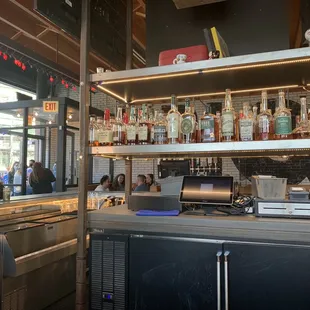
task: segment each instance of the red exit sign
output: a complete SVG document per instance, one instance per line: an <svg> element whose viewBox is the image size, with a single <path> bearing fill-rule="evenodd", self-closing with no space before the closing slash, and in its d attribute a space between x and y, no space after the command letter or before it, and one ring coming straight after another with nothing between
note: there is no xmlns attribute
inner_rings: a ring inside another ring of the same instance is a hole
<svg viewBox="0 0 310 310"><path fill-rule="evenodd" d="M44 112L53 113L58 113L58 109L59 103L58 101L43 101L43 110Z"/></svg>

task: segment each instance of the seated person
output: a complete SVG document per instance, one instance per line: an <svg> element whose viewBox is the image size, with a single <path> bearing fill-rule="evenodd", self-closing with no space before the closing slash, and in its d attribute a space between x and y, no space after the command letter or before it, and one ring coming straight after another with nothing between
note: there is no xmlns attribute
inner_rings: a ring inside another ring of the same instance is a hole
<svg viewBox="0 0 310 310"><path fill-rule="evenodd" d="M154 176L153 174L147 174L146 177L146 183L149 187L154 186L158 186L159 184L155 181Z"/></svg>
<svg viewBox="0 0 310 310"><path fill-rule="evenodd" d="M148 192L150 190L148 185L146 183L146 179L145 175L139 175L138 174L136 183L137 185L134 191L135 192Z"/></svg>
<svg viewBox="0 0 310 310"><path fill-rule="evenodd" d="M110 184L110 180L108 175L104 175L101 179L100 181L100 185L97 186L95 190L95 191L100 192L108 192L109 190Z"/></svg>
<svg viewBox="0 0 310 310"><path fill-rule="evenodd" d="M125 176L124 174L120 174L118 175L114 178L114 180L112 186L112 190L115 191L125 191Z"/></svg>

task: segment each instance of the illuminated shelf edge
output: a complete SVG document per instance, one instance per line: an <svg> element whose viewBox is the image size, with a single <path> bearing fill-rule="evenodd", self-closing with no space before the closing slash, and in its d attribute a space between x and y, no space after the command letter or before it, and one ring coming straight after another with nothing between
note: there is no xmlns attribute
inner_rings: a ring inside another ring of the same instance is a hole
<svg viewBox="0 0 310 310"><path fill-rule="evenodd" d="M134 157L147 157L151 158L162 157L176 157L175 154L179 157L183 155L188 157L192 154L193 156L207 154L219 154L219 156L231 157L239 155L247 156L249 153L253 156L266 156L284 154L294 155L309 154L310 156L310 139L302 139L300 140L282 140L260 141L238 142L206 143L166 145L132 145L100 147L90 147L89 150L91 155L104 156L115 158L119 156L123 158L127 156Z"/></svg>

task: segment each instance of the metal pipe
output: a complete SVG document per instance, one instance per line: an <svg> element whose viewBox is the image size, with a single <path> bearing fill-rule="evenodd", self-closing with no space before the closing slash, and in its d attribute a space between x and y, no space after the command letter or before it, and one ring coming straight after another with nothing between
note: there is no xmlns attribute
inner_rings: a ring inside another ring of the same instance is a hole
<svg viewBox="0 0 310 310"><path fill-rule="evenodd" d="M217 259L217 310L221 310L221 261L222 251L218 251L216 255Z"/></svg>
<svg viewBox="0 0 310 310"><path fill-rule="evenodd" d="M229 310L229 294L228 277L229 279L228 270L228 257L230 253L231 252L227 251L224 254L224 269L225 287L225 310Z"/></svg>
<svg viewBox="0 0 310 310"><path fill-rule="evenodd" d="M21 166L22 172L21 170L22 178L22 182L21 186L22 190L22 194L24 195L26 194L26 190L27 184L26 186L27 170L27 162L28 142L28 129L25 128L23 129L22 140L23 138L22 143ZM28 125L28 120L29 108L25 108L24 110L23 119L23 123L25 127Z"/></svg>
<svg viewBox="0 0 310 310"><path fill-rule="evenodd" d="M89 84L89 56L90 34L90 0L86 0L82 2L81 40L80 45L80 103L79 110L80 144L80 155L79 162L80 166L79 173L78 215L78 219L77 240L78 238L76 265L76 310L86 310L87 305L86 298L86 241L87 229L86 225L87 215L86 211L87 207L88 179L88 138L89 116L90 99Z"/></svg>

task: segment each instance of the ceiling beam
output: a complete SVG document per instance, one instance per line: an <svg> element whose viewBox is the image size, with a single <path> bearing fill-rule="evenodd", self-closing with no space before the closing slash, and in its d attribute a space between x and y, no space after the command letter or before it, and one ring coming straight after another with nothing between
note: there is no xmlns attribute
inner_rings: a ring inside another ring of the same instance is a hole
<svg viewBox="0 0 310 310"><path fill-rule="evenodd" d="M0 17L0 21L4 22L5 23L13 28L18 31L23 33L24 35L33 40L38 42L44 46L50 49L56 53L57 53L71 62L72 62L79 66L79 61L78 61L74 59L70 56L58 50L52 46L44 42L32 34L23 30L21 28L2 17Z"/></svg>
<svg viewBox="0 0 310 310"><path fill-rule="evenodd" d="M16 34L11 37L11 40L15 40L19 38L23 33L20 31L19 30Z"/></svg>
<svg viewBox="0 0 310 310"><path fill-rule="evenodd" d="M36 36L38 39L42 38L43 36L49 32L51 31L49 30L51 29L47 28L45 29Z"/></svg>
<svg viewBox="0 0 310 310"><path fill-rule="evenodd" d="M67 39L69 42L77 46L77 47L81 47L80 46L79 42L75 39L68 35L60 29L58 29L51 23L47 21L47 20L20 3L16 0L8 0L29 15L36 19L38 21L47 26L50 30L55 32ZM112 70L116 70L116 68L110 64L110 63L94 53L95 52L90 52L90 56L96 59L100 64L105 66L108 68L112 68Z"/></svg>
<svg viewBox="0 0 310 310"><path fill-rule="evenodd" d="M137 1L141 6L142 8L143 6L144 11L146 6L145 5L145 1L143 0L137 0Z"/></svg>

